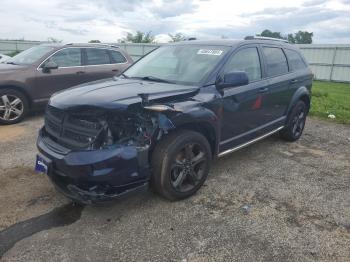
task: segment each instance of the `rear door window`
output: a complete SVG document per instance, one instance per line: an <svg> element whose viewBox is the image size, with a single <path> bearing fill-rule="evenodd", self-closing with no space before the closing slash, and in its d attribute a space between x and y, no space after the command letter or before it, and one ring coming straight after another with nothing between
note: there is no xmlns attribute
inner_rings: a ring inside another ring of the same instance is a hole
<svg viewBox="0 0 350 262"><path fill-rule="evenodd" d="M123 63L127 62L126 58L121 54L122 53L118 51L114 51L110 50L110 52L112 59L112 63Z"/></svg>
<svg viewBox="0 0 350 262"><path fill-rule="evenodd" d="M51 61L56 63L59 67L69 67L80 66L82 65L81 60L81 49L79 48L67 48L59 51L52 56L47 60L47 62Z"/></svg>
<svg viewBox="0 0 350 262"><path fill-rule="evenodd" d="M86 65L98 65L109 64L111 63L110 58L108 52L109 51L105 49L91 48L87 48L85 49L86 53Z"/></svg>
<svg viewBox="0 0 350 262"><path fill-rule="evenodd" d="M285 52L288 58L289 65L290 67L290 71L294 71L306 68L306 65L303 60L300 54L297 52L293 50L287 49L285 49Z"/></svg>
<svg viewBox="0 0 350 262"><path fill-rule="evenodd" d="M251 82L256 81L261 79L261 69L260 60L257 48L255 47L248 47L250 48L245 48L241 50L240 50L231 57L227 64L225 68L225 72L242 71L246 72L248 76L249 81Z"/></svg>
<svg viewBox="0 0 350 262"><path fill-rule="evenodd" d="M282 49L277 47L263 47L263 52L265 57L266 63L267 68L266 69L267 76L271 77L281 75L287 73L288 73L288 68L287 59Z"/></svg>

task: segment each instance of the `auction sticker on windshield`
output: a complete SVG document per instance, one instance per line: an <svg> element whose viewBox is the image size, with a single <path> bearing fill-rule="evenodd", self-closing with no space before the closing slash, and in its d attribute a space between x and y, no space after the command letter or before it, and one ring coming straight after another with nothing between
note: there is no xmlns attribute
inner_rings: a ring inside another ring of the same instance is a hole
<svg viewBox="0 0 350 262"><path fill-rule="evenodd" d="M205 49L202 49L198 50L197 54L206 55L214 55L219 56L224 52L221 50L215 50Z"/></svg>

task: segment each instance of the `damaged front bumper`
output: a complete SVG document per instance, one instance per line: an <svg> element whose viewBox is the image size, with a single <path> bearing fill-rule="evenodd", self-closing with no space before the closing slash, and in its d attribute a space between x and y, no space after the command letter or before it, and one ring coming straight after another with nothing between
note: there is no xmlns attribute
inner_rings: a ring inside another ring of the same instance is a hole
<svg viewBox="0 0 350 262"><path fill-rule="evenodd" d="M134 191L138 191L147 187L150 174L148 158L148 147L124 146L115 146L104 149L75 151L70 150L55 142L46 134L44 128L40 130L37 142L37 146L41 154L50 160L50 164L47 171L49 177L58 190L68 197L79 202L87 204L109 201Z"/></svg>

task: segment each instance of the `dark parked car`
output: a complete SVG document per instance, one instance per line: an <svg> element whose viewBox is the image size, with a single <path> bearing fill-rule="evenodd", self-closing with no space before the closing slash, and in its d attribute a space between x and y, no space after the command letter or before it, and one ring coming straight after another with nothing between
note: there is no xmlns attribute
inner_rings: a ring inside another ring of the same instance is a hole
<svg viewBox="0 0 350 262"><path fill-rule="evenodd" d="M46 104L50 96L54 93L73 86L84 83L105 78L109 78L119 74L124 70L132 63L132 59L123 51L116 47L107 45L85 44L44 44L30 48L22 52L14 57L5 61L5 63L0 63L0 124L12 124L21 121L30 110L41 107Z"/></svg>
<svg viewBox="0 0 350 262"><path fill-rule="evenodd" d="M92 203L113 199L131 191L143 188L149 184L166 199L177 200L191 196L201 187L207 177L212 160L230 153L277 132L287 141L295 141L301 136L310 106L310 94L313 75L306 61L295 46L277 40L254 39L239 41L187 41L160 47L134 64L119 77L87 84L52 96L47 108L44 127L40 131L37 143L40 153L37 157L36 169L47 173L54 184L67 196L79 202Z"/></svg>

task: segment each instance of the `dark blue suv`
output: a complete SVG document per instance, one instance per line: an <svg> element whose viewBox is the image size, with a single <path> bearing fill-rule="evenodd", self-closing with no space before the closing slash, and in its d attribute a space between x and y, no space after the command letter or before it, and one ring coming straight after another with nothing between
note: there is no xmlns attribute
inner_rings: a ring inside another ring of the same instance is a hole
<svg viewBox="0 0 350 262"><path fill-rule="evenodd" d="M277 132L287 141L295 141L301 136L310 106L310 94L313 75L300 51L294 46L279 40L252 37L241 41L226 40L214 41L185 41L160 47L133 64L121 76L84 84L56 94L50 99L45 116L45 125L40 131L37 143L40 153L37 157L36 169L47 173L52 181L66 196L83 203L94 203L113 199L132 191L143 188L149 184L164 197L171 200L178 200L191 196L202 186L208 174L212 160L237 150Z"/></svg>

